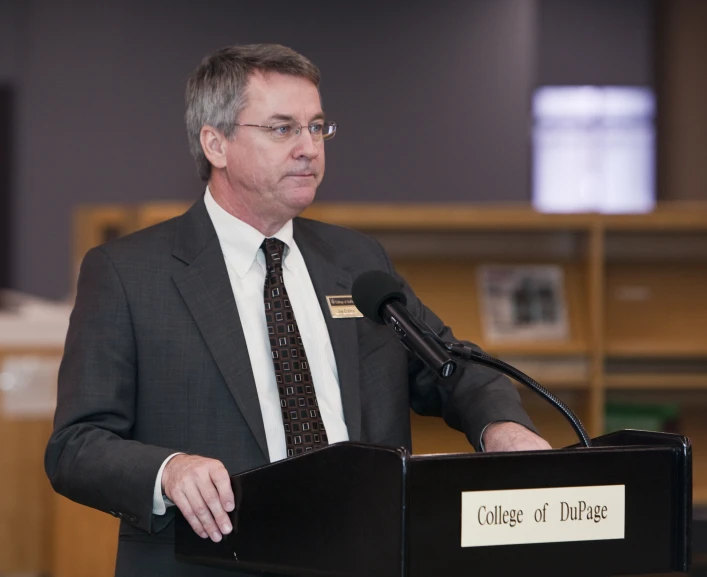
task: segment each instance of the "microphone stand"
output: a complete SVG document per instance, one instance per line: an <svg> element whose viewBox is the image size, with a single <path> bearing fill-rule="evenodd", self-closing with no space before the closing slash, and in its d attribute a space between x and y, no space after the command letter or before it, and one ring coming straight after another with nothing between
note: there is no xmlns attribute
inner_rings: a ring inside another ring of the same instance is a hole
<svg viewBox="0 0 707 577"><path fill-rule="evenodd" d="M455 356L467 361L483 365L494 369L518 381L539 394L559 410L572 426L584 447L592 447L589 435L579 419L569 407L561 400L530 377L514 367L500 360L475 350L470 346L457 342L442 342L445 348Z"/></svg>

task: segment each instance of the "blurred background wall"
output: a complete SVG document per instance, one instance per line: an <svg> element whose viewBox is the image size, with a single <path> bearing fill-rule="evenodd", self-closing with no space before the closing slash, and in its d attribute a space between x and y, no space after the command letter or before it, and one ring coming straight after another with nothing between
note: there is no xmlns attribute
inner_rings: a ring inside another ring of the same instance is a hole
<svg viewBox="0 0 707 577"><path fill-rule="evenodd" d="M70 230L72 209L79 203L196 199L203 189L189 157L182 120L184 82L206 53L231 43L278 42L292 46L314 60L323 72L322 94L326 113L342 125L339 137L328 148L328 172L320 191L321 200L391 201L529 202L529 110L531 90L538 84L601 83L655 85L657 76L656 45L662 4L656 0L441 0L437 2L308 2L306 9L287 1L223 0L123 0L54 2L50 0L3 0L0 4L0 82L14 95L12 192L6 211L11 211L11 263L8 284L17 289L49 297L65 297L71 286ZM678 0L669 4L690 4L702 0Z"/></svg>

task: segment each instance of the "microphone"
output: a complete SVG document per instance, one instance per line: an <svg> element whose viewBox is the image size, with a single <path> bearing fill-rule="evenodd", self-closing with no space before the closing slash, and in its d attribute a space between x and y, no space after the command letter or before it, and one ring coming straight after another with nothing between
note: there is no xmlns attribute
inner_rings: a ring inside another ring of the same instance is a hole
<svg viewBox="0 0 707 577"><path fill-rule="evenodd" d="M367 318L379 324L386 324L394 330L406 348L415 354L431 369L444 379L453 375L457 366L450 353L431 329L420 320L415 318L406 306L407 299L396 280L386 272L373 270L363 273L354 281L352 288L352 298L359 311Z"/></svg>

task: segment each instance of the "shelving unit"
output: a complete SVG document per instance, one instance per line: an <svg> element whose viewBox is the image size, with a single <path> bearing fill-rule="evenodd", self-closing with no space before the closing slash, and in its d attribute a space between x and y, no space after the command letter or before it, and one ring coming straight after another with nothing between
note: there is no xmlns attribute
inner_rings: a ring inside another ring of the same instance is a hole
<svg viewBox="0 0 707 577"><path fill-rule="evenodd" d="M707 411L707 308L704 303L707 292L707 214L702 206L695 205L669 208L652 215L605 218L606 327L605 384L608 400L633 399L646 402L676 402L680 405L679 420L680 432L691 438L693 447L694 502L699 505L707 505L707 423L704 417Z"/></svg>

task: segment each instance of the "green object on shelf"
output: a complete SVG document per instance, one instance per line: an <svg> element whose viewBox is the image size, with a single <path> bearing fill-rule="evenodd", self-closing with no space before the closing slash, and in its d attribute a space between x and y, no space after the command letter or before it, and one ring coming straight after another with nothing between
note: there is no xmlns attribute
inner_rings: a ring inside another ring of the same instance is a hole
<svg viewBox="0 0 707 577"><path fill-rule="evenodd" d="M624 429L632 429L667 432L678 432L679 405L674 403L666 404L635 404L610 402L606 404L605 419L605 432L608 433Z"/></svg>

